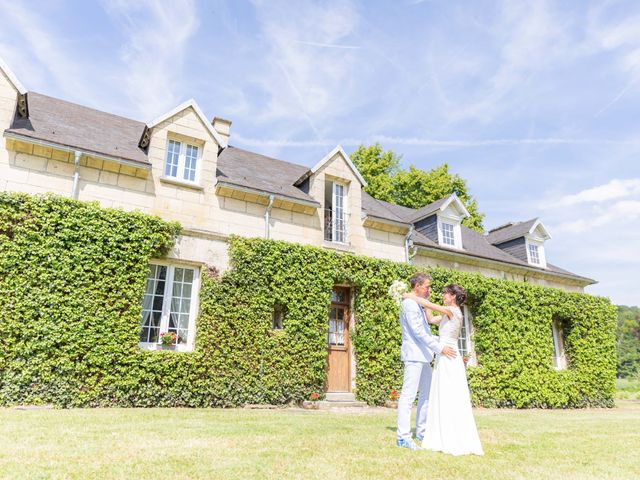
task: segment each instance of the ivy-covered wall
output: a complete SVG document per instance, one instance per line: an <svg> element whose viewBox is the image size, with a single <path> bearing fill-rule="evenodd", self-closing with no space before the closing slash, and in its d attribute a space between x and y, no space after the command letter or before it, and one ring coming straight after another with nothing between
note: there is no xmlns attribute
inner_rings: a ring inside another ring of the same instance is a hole
<svg viewBox="0 0 640 480"><path fill-rule="evenodd" d="M235 237L230 242L231 269L220 278L203 267L196 345L194 352L140 351L138 343L141 303L149 260L163 255L171 246L180 226L138 213L127 213L58 197L1 193L0 204L0 404L51 403L60 406L232 406L250 403L286 403L307 398L311 392L321 392L325 381L327 314L332 286L337 283L354 286L356 323L352 339L357 363L357 397L371 404L382 404L391 390L401 387L402 367L399 358L400 333L397 307L386 291L393 280L410 276L416 267L283 242ZM615 309L607 299L435 268L432 272L435 300L444 284L457 281L469 291L479 366L468 370L474 402L479 405L529 407L611 406L615 382ZM562 372L553 370L552 318L560 318L567 327L566 346L570 367ZM283 330L272 330L272 312L275 303L287 306Z"/></svg>

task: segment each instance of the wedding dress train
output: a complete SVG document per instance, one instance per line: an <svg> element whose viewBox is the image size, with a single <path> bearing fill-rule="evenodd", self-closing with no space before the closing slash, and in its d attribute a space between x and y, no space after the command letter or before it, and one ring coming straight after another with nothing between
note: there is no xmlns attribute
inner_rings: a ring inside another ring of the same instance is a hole
<svg viewBox="0 0 640 480"><path fill-rule="evenodd" d="M464 363L459 351L457 356L452 359L438 354L436 361L430 389L426 429L422 447L426 449L448 453L454 455L462 455L469 454L484 455L478 434L472 410ZM453 319L443 314L439 329L440 343L452 346L457 350L457 342L463 319L462 313L458 307L448 307L452 310Z"/></svg>

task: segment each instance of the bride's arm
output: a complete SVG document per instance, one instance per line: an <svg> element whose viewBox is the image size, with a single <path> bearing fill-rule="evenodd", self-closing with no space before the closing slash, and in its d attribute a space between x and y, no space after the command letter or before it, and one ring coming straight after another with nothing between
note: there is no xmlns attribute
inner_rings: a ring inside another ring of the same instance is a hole
<svg viewBox="0 0 640 480"><path fill-rule="evenodd" d="M411 293L405 293L402 298L410 298L416 301L420 305L426 309L433 310L445 315L449 316L449 318L453 318L451 310L447 307L435 304L421 297L419 297Z"/></svg>
<svg viewBox="0 0 640 480"><path fill-rule="evenodd" d="M427 308L422 307L425 311L428 321L431 324L440 324L442 317L440 316L433 316L433 314L431 310Z"/></svg>

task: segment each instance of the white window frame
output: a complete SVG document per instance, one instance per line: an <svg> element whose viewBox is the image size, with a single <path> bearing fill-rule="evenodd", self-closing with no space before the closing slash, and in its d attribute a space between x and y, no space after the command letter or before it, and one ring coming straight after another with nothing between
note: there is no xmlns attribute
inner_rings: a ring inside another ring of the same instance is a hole
<svg viewBox="0 0 640 480"><path fill-rule="evenodd" d="M466 354L468 358L467 366L477 366L477 360L473 340L473 325L471 313L469 309L466 305L463 305L462 310L464 324L458 339L458 348L463 356ZM466 353L463 352L464 348L461 348L461 342L466 343Z"/></svg>
<svg viewBox="0 0 640 480"><path fill-rule="evenodd" d="M175 268L189 269L194 270L190 303L188 329L188 334L186 343L175 345L175 351L192 351L194 347L195 335L195 321L199 307L200 268L190 265L154 260L150 265L162 266L167 267L167 274L165 280L165 286L163 296L163 304L160 328L160 334L168 331L172 297ZM157 342L139 342L139 347L148 350L155 350L161 347L161 341L159 337ZM146 291L146 282L145 284L145 293ZM142 330L142 323L140 327Z"/></svg>
<svg viewBox="0 0 640 480"><path fill-rule="evenodd" d="M553 319L552 324L552 332L554 355L554 366L555 370L563 370L567 368L567 361L562 332L562 326L561 322L557 319Z"/></svg>
<svg viewBox="0 0 640 480"><path fill-rule="evenodd" d="M348 206L349 208L348 197L349 187L347 183L334 180L326 180L331 183L331 194L332 198L331 213L331 240L326 239L324 240L343 245L349 245L349 217ZM343 238L340 240L336 240L338 233L338 213L340 210L343 224ZM338 198L338 192L340 186L342 189L343 195ZM341 198L341 210L339 207L337 199ZM325 204L325 216L328 209ZM325 228L327 228L326 221L325 222Z"/></svg>
<svg viewBox="0 0 640 480"><path fill-rule="evenodd" d="M184 183L190 185L200 185L200 175L204 146L202 142L183 139L172 136L169 136L166 143L165 156L163 167L163 173L162 178L169 180L173 182ZM194 179L192 180L184 178L186 170L186 154L188 147L197 148L196 165ZM179 144L178 163L175 176L167 174L167 169L170 141Z"/></svg>
<svg viewBox="0 0 640 480"><path fill-rule="evenodd" d="M542 239L536 238L529 236L525 236L525 244L527 259L527 261L530 265L542 268L547 268L546 258L544 248L544 242ZM537 263L534 262L530 250L531 246L537 247L537 250L539 262Z"/></svg>
<svg viewBox="0 0 640 480"><path fill-rule="evenodd" d="M348 186L340 182L333 181L333 191L332 195L333 199L332 206L334 221L332 227L333 230L332 237L336 243L347 243L348 229ZM338 187L342 187L342 195L340 198L341 202L341 214L340 216L344 225L343 234L344 237L342 241L336 240L338 231L337 229L338 209Z"/></svg>
<svg viewBox="0 0 640 480"><path fill-rule="evenodd" d="M437 217L438 243L443 246L450 247L448 248L462 249L461 233L460 218L455 217L447 215L442 215L438 214ZM444 242L444 229L443 224L448 224L453 226L454 245L452 245Z"/></svg>

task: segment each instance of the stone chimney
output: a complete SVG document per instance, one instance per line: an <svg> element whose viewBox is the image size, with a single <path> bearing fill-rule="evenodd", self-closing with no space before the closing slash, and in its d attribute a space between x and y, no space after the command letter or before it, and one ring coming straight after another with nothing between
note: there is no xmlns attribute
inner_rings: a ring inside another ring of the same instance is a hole
<svg viewBox="0 0 640 480"><path fill-rule="evenodd" d="M222 138L225 144L221 147L227 147L229 142L231 121L217 117L213 117L212 124L214 129Z"/></svg>

